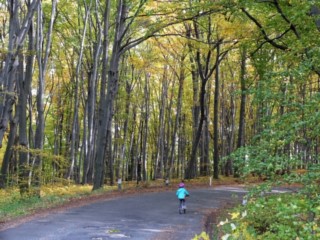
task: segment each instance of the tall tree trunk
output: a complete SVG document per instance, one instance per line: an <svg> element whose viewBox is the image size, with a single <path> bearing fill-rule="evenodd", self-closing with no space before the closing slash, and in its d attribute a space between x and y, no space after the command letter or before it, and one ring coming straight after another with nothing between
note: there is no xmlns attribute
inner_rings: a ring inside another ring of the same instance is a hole
<svg viewBox="0 0 320 240"><path fill-rule="evenodd" d="M127 178L130 180L134 180L136 173L136 163L135 159L136 153L136 138L135 134L136 128L136 120L137 114L136 110L137 108L135 105L132 112L133 119L132 120L131 128L130 145L129 151L130 155L128 158L128 161L127 166L128 164L127 170L128 168Z"/></svg>
<svg viewBox="0 0 320 240"><path fill-rule="evenodd" d="M245 115L246 99L246 83L245 79L246 71L246 59L247 55L245 46L241 50L241 65L240 76L241 96L240 105L239 120L238 137L237 144L237 148L240 148L244 146L245 132L244 133L245 127L245 121L246 113ZM239 177L239 173L237 168L234 168L234 177Z"/></svg>
<svg viewBox="0 0 320 240"><path fill-rule="evenodd" d="M159 109L160 107L159 120L159 126L158 131L159 133L157 143L157 154L156 161L154 167L154 179L161 178L163 177L164 158L165 130L165 107L167 95L168 88L167 77L167 67L165 64L164 69L164 71L162 83L162 87L160 100L160 104Z"/></svg>
<svg viewBox="0 0 320 240"><path fill-rule="evenodd" d="M118 68L119 60L118 52L121 39L120 34L122 21L124 21L122 14L123 12L123 3L120 1L118 5L114 42L110 65L110 69L107 73L108 65L109 29L110 7L111 1L107 0L106 5L104 16L104 33L103 56L102 78L101 83L100 89L100 94L99 111L97 129L97 145L94 153L94 167L93 190L99 189L103 186L104 172L104 155L105 147L107 143L107 130L110 112L108 104L112 106L113 102L108 102L114 100L115 91L117 87ZM108 76L108 86L107 84L107 80L106 76ZM109 87L113 87L112 89Z"/></svg>
<svg viewBox="0 0 320 240"><path fill-rule="evenodd" d="M214 102L214 119L213 123L214 129L214 136L213 140L214 150L214 160L213 158L214 164L214 170L213 177L218 180L219 174L219 147L218 143L219 139L219 130L218 132L219 126L218 116L219 112L219 95L220 89L219 91L220 84L219 80L220 80L219 72L220 68L219 64L220 48L220 42L219 44L218 42L216 52L217 50L216 62L215 77L215 81Z"/></svg>
<svg viewBox="0 0 320 240"><path fill-rule="evenodd" d="M77 146L77 142L79 138L79 109L79 85L81 73L80 74L81 68L85 41L87 29L88 20L91 12L92 1L90 1L90 5L88 6L85 5L85 10L86 12L84 20L84 25L80 47L79 53L80 51L79 57L76 68L74 90L74 98L72 128L71 134L70 159L70 165L69 170L67 174L67 179L73 179L74 170L78 153L76 152ZM92 77L92 82L95 82L95 78L96 72L95 68L98 56L100 55L100 49L101 37L98 37L98 42L95 48L94 68L90 77ZM100 36L100 32L98 35Z"/></svg>
<svg viewBox="0 0 320 240"><path fill-rule="evenodd" d="M241 67L240 76L241 96L240 104L239 121L239 125L238 136L237 147L239 148L243 146L244 146L244 140L245 118L246 94L246 85L245 81L246 69L246 50L244 47L241 52Z"/></svg>
<svg viewBox="0 0 320 240"><path fill-rule="evenodd" d="M84 167L83 183L91 182L93 175L91 174L93 170L94 160L96 156L95 148L97 140L96 140L99 130L97 127L100 123L103 116L100 115L103 114L101 106L99 108L99 113L98 120L95 120L95 103L96 99L95 94L96 90L95 85L95 78L90 77L90 82L88 92L88 149L86 157L84 161L85 166ZM109 29L110 25L109 21L110 15L110 0L107 0L105 4L103 25L102 61L102 68L100 90L100 106L104 100L105 102L105 96L107 81L107 74L109 55L109 50L108 52L109 44Z"/></svg>
<svg viewBox="0 0 320 240"><path fill-rule="evenodd" d="M114 184L114 156L112 146L112 119L109 120L109 124L107 132L107 141L106 148L105 161L107 165L108 172L110 181L110 185L113 186ZM111 115L113 115L113 112L110 116L111 119Z"/></svg>
<svg viewBox="0 0 320 240"><path fill-rule="evenodd" d="M121 148L120 158L122 170L122 175L121 173L122 178L126 177L124 172L126 168L125 166L127 165L126 160L125 154L126 150L127 139L128 131L129 117L131 101L132 83L130 84L127 80L126 85L126 95L125 112L125 116L129 116L125 118L125 121L123 125L123 142Z"/></svg>
<svg viewBox="0 0 320 240"><path fill-rule="evenodd" d="M26 57L26 72L24 78L22 73L18 83L18 108L19 114L18 112L19 120L19 145L24 148L19 154L19 164L24 170L24 166L28 163L29 155L27 150L29 147L27 125L27 107L28 97L30 97L31 84L32 80L33 65L34 61L34 56L30 54ZM34 52L34 36L33 25L31 22L28 34L28 52ZM24 193L28 187L27 183L27 179L25 179L27 176L27 172L24 172L21 181L22 181L20 187L21 192ZM20 70L23 71L23 69Z"/></svg>
<svg viewBox="0 0 320 240"><path fill-rule="evenodd" d="M142 172L143 180L146 181L147 179L147 146L149 130L148 131L149 125L149 110L150 106L149 101L150 103L150 97L149 82L150 74L148 73L146 73L145 77L144 96L145 94L144 103L144 120L143 137L142 156L142 168L143 166Z"/></svg>
<svg viewBox="0 0 320 240"><path fill-rule="evenodd" d="M143 165L143 151L144 127L144 117L141 117L138 129L139 133L138 134L138 143L139 147L137 159L137 185L143 179L142 175Z"/></svg>
<svg viewBox="0 0 320 240"><path fill-rule="evenodd" d="M205 106L205 94L206 84L208 79L206 78L202 79L201 83L200 98L200 118L194 142L193 142L191 155L186 172L186 177L187 179L191 179L195 177L196 175L196 171L197 165L196 167L197 161L197 156L196 158L199 142L201 138L204 120L205 120L205 110L204 112Z"/></svg>
<svg viewBox="0 0 320 240"><path fill-rule="evenodd" d="M152 36L152 35L145 36L138 39L132 41L128 40L123 46L121 45L126 34L129 34L129 30L136 17L137 17L139 12L143 7L146 1L140 1L139 5L136 11L130 19L127 18L129 7L129 0L121 0L123 1L118 1L118 5L116 13L115 28L113 46L112 53L109 66L108 77L108 83L106 96L103 95L100 99L99 112L99 120L98 128L97 145L95 153L95 157L94 180L93 190L100 189L103 185L103 181L104 175L103 164L105 152L104 151L105 147L104 147L107 143L106 139L108 122L112 119L112 113L114 105L114 101L118 90L118 71L120 59L121 55L131 48L135 46ZM128 20L128 24L126 26L125 21ZM101 90L105 91L102 85Z"/></svg>
<svg viewBox="0 0 320 240"><path fill-rule="evenodd" d="M209 147L210 142L209 129L209 106L206 106L206 118L204 122L203 131L202 138L201 136L202 142L201 140L202 146L201 162L200 167L200 175L203 176L208 176L210 171L209 170Z"/></svg>
<svg viewBox="0 0 320 240"><path fill-rule="evenodd" d="M31 2L33 3L28 2L28 11L21 25L22 26L20 29L20 24L18 19L19 13L19 4L14 1L9 1L8 6L10 17L9 28L9 32L8 49L6 58L5 63L5 68L2 73L2 81L0 82L4 95L2 102L0 106L0 147L2 147L2 143L4 135L7 129L8 122L10 117L13 105L15 101L14 97L15 81L15 76L17 68L19 65L19 61L18 56L24 43L25 39L30 27L34 14L38 7L40 0L35 0Z"/></svg>
<svg viewBox="0 0 320 240"><path fill-rule="evenodd" d="M192 117L192 130L192 149L198 144L196 139L197 133L199 127L200 111L200 105L199 101L200 97L199 92L199 72L197 66L197 60L199 59L195 59L194 54L194 48L191 43L192 42L188 42L189 56L190 61L191 65L192 87L193 87L193 96ZM186 36L187 38L191 38L192 27L189 24L185 24L186 32ZM194 29L196 37L197 38L199 38L198 28L195 26L197 26L194 22ZM192 161L190 165L194 165L193 161L195 161L196 156L193 156L193 152L192 150L190 161ZM188 168L186 171L186 176L188 179L190 174Z"/></svg>
<svg viewBox="0 0 320 240"><path fill-rule="evenodd" d="M210 110L209 112L210 107L209 102L210 104L210 94L206 94L205 99L205 117L201 139L201 148L200 167L200 175L203 176L208 176L210 171L209 151L210 137L209 127L210 115ZM210 86L212 86L211 82L208 82L207 87L207 91L210 92L212 87Z"/></svg>
<svg viewBox="0 0 320 240"><path fill-rule="evenodd" d="M186 155L187 154L186 147L186 141L187 143L186 136L186 117L184 113L179 120L179 124L180 128L179 130L178 153L178 160L176 168L176 177L181 178L186 175L184 171L185 169Z"/></svg>
<svg viewBox="0 0 320 240"><path fill-rule="evenodd" d="M2 71L1 86L2 92L1 97L2 101L0 107L1 114L0 131L0 147L2 147L2 141L4 134L7 129L8 122L13 116L13 105L15 102L14 96L15 84L15 78L16 70L19 64L18 59L16 59L13 53L16 46L14 44L14 38L18 33L19 27L18 10L18 6L12 2L8 4L8 8L10 16L9 25L9 30L8 53L6 57L3 73ZM12 153L12 147L14 143L14 139L16 135L16 123L11 122L12 129L10 129L9 140L5 154L3 162L1 171L2 175L3 184L5 184L10 160ZM24 172L23 176L26 176L24 169L20 169ZM21 172L18 173L21 174Z"/></svg>
<svg viewBox="0 0 320 240"><path fill-rule="evenodd" d="M225 143L225 150L222 154L222 156L227 156L226 164L225 164L224 168L225 172L224 172L226 176L233 174L233 164L230 155L232 152L234 148L235 124L235 114L236 110L235 107L236 107L234 98L234 94L230 94L230 100L228 100L229 104L225 104L225 106L221 106L222 110L222 114L225 117L221 117L222 121L222 126L224 122L226 124L225 125L223 129L224 131L222 133L226 140ZM230 89L231 93L235 91L234 88L233 84L231 84ZM224 84L222 84L222 88L220 92L223 94L224 92ZM225 99L227 98L223 95L221 99ZM224 101L225 103L228 101Z"/></svg>
<svg viewBox="0 0 320 240"><path fill-rule="evenodd" d="M120 123L119 119L115 119L114 122L114 139L117 140L113 142L113 154L114 164L115 176L116 180L119 178L120 174L119 175L121 168L120 170L121 161L119 157L120 155L120 144L119 140L121 139L120 130Z"/></svg>
<svg viewBox="0 0 320 240"><path fill-rule="evenodd" d="M41 2L38 6L38 19L37 26L38 24L37 39L38 39L37 44L37 57L39 72L38 84L37 99L37 120L35 136L35 148L41 150L43 149L44 139L45 117L44 110L45 112L44 105L45 83L45 75L49 56L51 47L51 42L53 25L55 17L56 9L56 0L52 2L52 9L50 22L48 30L46 42L45 49L43 49L44 44L43 29L43 15ZM33 184L36 189L35 194L40 197L40 186L41 180L40 176L41 172L41 155L37 155L39 156L35 156L34 163L34 180Z"/></svg>
<svg viewBox="0 0 320 240"><path fill-rule="evenodd" d="M166 177L171 178L172 176L172 172L174 165L175 148L177 135L179 127L179 122L181 114L182 103L182 99L184 87L185 74L185 70L184 65L185 56L184 54L181 58L180 65L180 72L178 77L179 81L179 87L177 101L177 105L176 116L174 124L174 127L172 135L171 144L171 149L169 157L169 165L168 176Z"/></svg>
<svg viewBox="0 0 320 240"><path fill-rule="evenodd" d="M192 149L190 158L186 172L186 178L190 179L195 177L197 173L197 152L200 139L202 134L204 122L206 119L206 85L210 77L212 76L213 72L223 57L220 60L220 52L217 56L217 60L215 64L211 67L211 60L213 49L219 45L221 40L218 40L216 44L209 49L205 54L202 54L200 47L196 50L196 60L198 72L201 80L200 94L199 98L200 112L200 117L193 143L192 144ZM207 35L205 41L212 41L212 34L211 19L209 15L208 20L209 23ZM203 36L198 29L198 23L194 21L194 27L196 38L199 39Z"/></svg>

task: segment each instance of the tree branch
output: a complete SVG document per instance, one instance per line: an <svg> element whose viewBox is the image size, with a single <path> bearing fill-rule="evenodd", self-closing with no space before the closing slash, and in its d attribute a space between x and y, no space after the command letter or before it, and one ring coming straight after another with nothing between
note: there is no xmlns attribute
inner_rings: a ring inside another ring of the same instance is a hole
<svg viewBox="0 0 320 240"><path fill-rule="evenodd" d="M300 38L300 36L294 24L286 17L279 4L278 0L274 0L274 2L273 2L278 12L281 16L290 26L290 28L294 33L299 40Z"/></svg>
<svg viewBox="0 0 320 240"><path fill-rule="evenodd" d="M272 39L270 39L263 27L258 21L258 20L253 17L245 8L241 8L241 9L246 15L249 19L253 21L260 30L265 40L273 46L279 49L283 50L287 50L288 48L287 46L281 45L275 42L274 40L281 38L279 37ZM280 35L281 36L283 36L287 31L285 33Z"/></svg>
<svg viewBox="0 0 320 240"><path fill-rule="evenodd" d="M194 19L208 15L209 15L218 11L219 10L213 9L209 10L204 12L198 13L192 16L184 18L176 18L176 20L175 21L171 21L162 25L161 25L153 30L149 33L146 34L146 35L136 39L131 40L133 41L128 41L122 46L121 47L120 51L120 55L124 53L126 51L136 46L142 42L150 38L155 36L155 34L159 32L163 29L167 27L182 23L183 22L190 20L194 20Z"/></svg>

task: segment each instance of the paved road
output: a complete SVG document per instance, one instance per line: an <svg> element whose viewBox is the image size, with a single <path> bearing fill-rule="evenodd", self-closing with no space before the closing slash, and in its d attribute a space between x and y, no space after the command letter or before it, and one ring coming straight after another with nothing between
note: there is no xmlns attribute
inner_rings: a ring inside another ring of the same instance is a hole
<svg viewBox="0 0 320 240"><path fill-rule="evenodd" d="M202 189L193 189L189 190L191 196L187 200L187 214L178 214L178 202L173 191L169 191L157 193L146 193L128 197L102 201L81 207L70 209L64 212L52 214L45 217L22 224L14 228L8 229L0 232L0 240L96 240L119 239L149 240L176 239L190 239L201 232L203 228L205 214L213 208L217 208L222 206L228 201L235 200L235 194L241 200L244 193L243 189L228 187L223 188Z"/></svg>

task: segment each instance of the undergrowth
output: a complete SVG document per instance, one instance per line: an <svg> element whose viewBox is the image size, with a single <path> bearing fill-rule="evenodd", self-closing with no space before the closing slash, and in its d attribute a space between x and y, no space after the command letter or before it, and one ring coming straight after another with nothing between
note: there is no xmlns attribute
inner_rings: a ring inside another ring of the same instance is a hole
<svg viewBox="0 0 320 240"><path fill-rule="evenodd" d="M43 209L60 205L71 200L71 199L80 198L91 195L96 194L114 189L114 187L106 187L102 190L97 192L92 192L92 186L86 185L70 185L66 186L58 185L49 185L41 187L41 197L32 196L24 197L21 196L18 188L0 189L0 222L4 222L16 217L26 215L31 213L38 209Z"/></svg>
<svg viewBox="0 0 320 240"><path fill-rule="evenodd" d="M259 240L300 240L304 239L313 240L320 239L320 188L319 184L320 174L320 166L318 165L309 168L307 172L303 173L294 173L286 175L278 184L299 184L298 187L293 187L291 191L278 194L270 194L270 189L275 186L275 182L267 182L251 189L247 195L242 205L232 209L229 212L229 216L221 220L216 227L216 237L212 239L233 240L250 240L254 239Z"/></svg>

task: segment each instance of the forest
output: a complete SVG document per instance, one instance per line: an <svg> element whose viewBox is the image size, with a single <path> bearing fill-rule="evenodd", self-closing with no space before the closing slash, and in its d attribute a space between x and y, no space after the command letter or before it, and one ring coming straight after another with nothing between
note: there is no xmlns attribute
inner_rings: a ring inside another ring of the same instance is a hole
<svg viewBox="0 0 320 240"><path fill-rule="evenodd" d="M320 7L317 1L283 0L138 0L98 1L34 0L20 1L16 0L0 2L0 42L1 48L0 95L0 127L1 165L0 188L18 186L22 194L32 192L39 195L41 185L65 181L80 184L91 184L94 190L114 184L117 178L138 183L158 179L192 179L203 176L211 176L218 179L220 175L239 177L254 175L266 178L292 173L298 170L318 169L320 144L319 112L320 88Z"/></svg>

